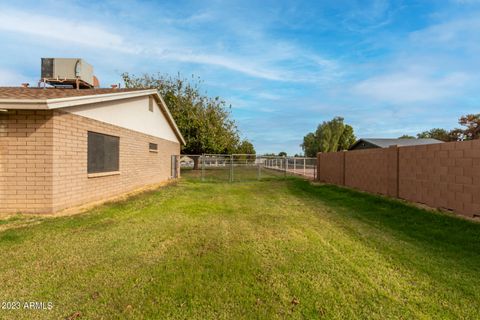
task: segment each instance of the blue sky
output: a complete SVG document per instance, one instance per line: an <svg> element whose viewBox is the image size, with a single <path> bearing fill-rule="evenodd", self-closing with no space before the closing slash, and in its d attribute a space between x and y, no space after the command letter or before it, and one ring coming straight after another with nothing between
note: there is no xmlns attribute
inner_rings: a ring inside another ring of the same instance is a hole
<svg viewBox="0 0 480 320"><path fill-rule="evenodd" d="M120 82L120 74L126 71L136 74L152 72L201 76L205 90L212 96L222 96L230 105L243 137L250 139L260 153L286 151L290 154L302 152L299 146L305 133L315 130L318 123L340 115L354 127L357 137L397 137L403 134L412 134L434 127L453 128L462 114L480 112L480 0L395 1L148 1L0 1L0 85L18 85L23 82L37 83L41 57L81 57L94 65L96 74L104 86Z"/></svg>

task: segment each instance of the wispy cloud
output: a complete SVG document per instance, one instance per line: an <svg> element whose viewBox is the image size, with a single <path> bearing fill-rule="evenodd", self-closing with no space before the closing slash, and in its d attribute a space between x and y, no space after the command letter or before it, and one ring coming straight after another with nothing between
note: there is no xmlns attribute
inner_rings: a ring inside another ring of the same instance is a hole
<svg viewBox="0 0 480 320"><path fill-rule="evenodd" d="M175 25L176 26L195 25L207 22L212 22L215 18L212 14L212 13L208 11L203 11L205 12L201 12L195 13L186 17L176 18L178 17L160 17L161 21L167 24Z"/></svg>
<svg viewBox="0 0 480 320"><path fill-rule="evenodd" d="M421 30L415 31L411 33L411 39L417 42L417 44L423 41L428 41L422 44L424 45L434 43L444 43L452 41L456 43L460 43L464 41L466 37L470 38L472 37L477 39L480 38L480 34L478 33L478 29L480 26L479 13L474 11L465 15L460 18L452 19L446 19Z"/></svg>
<svg viewBox="0 0 480 320"><path fill-rule="evenodd" d="M480 52L480 35L477 31L480 27L480 12L470 12L462 16L446 18L442 15L442 19L430 24L424 28L418 30L414 30L403 37L395 36L397 41L392 41L389 45L392 52L387 59L381 60L371 67L371 73L366 77L364 76L352 86L351 92L373 101L378 101L388 104L399 105L413 103L430 105L430 103L443 101L444 105L448 101L466 97L474 92L475 83L479 81L480 64L477 57Z"/></svg>
<svg viewBox="0 0 480 320"><path fill-rule="evenodd" d="M462 4L480 4L480 0L451 0L455 3Z"/></svg>
<svg viewBox="0 0 480 320"><path fill-rule="evenodd" d="M55 40L58 47L58 40L66 45L79 45L96 49L113 51L119 53L141 55L159 60L208 65L223 68L250 76L268 80L294 82L303 81L314 82L326 77L325 73L335 69L335 62L315 54L308 54L302 49L288 43L277 42L273 40L264 38L261 50L240 55L229 52L231 50L212 52L210 48L190 40L186 34L182 32L183 39L178 40L180 35L165 33L158 35L153 35L149 32L143 34L141 30L130 30L135 35L118 33L109 30L116 30L115 26L100 23L93 21L68 18L62 18L8 9L0 12L0 30L47 39ZM172 19L163 19L167 24L187 23L201 23L211 19L211 13L199 13L177 21ZM285 67L285 61L294 60L303 64L310 69L302 74L296 73L293 68Z"/></svg>
<svg viewBox="0 0 480 320"><path fill-rule="evenodd" d="M342 23L348 30L361 33L370 32L373 30L381 28L386 26L392 22L393 11L388 0L375 0L370 3L359 3L358 8L349 11L343 16Z"/></svg>
<svg viewBox="0 0 480 320"><path fill-rule="evenodd" d="M115 33L108 31L108 29L101 25L91 21L66 19L55 16L48 16L7 9L0 11L0 30L8 32L45 38L66 43L72 43L84 46L119 51L127 53L137 53L140 51L133 44L128 42L121 36Z"/></svg>
<svg viewBox="0 0 480 320"><path fill-rule="evenodd" d="M242 73L251 76L269 80L282 81L290 81L295 80L283 76L281 71L256 65L252 62L230 57L219 55L198 54L192 53L183 53L183 52L167 50L162 52L158 57L161 59L192 63L205 64L224 68Z"/></svg>
<svg viewBox="0 0 480 320"><path fill-rule="evenodd" d="M126 71L136 73L151 72L193 74L201 76L208 94L220 96L233 105L233 113L243 134L254 142L260 152L285 150L290 153L298 153L303 135L325 120L338 115L354 126L358 136L398 136L404 133L412 134L430 127L453 127L461 113L477 110L480 104L480 32L480 8L475 0L456 0L436 2L418 2L377 0L337 2L327 1L201 1L185 0L145 1L141 0L84 2L32 1L27 0L19 4L12 2L3 5L0 14L0 85L17 85L22 82L34 82L39 72L39 58L43 56L72 56L85 58L94 65L97 74L105 84L120 82L119 73Z"/></svg>
<svg viewBox="0 0 480 320"><path fill-rule="evenodd" d="M414 102L432 102L457 95L459 89L461 90L470 78L468 74L460 73L450 74L443 77L437 77L409 72L411 73L400 73L377 76L370 78L359 83L354 86L353 91L361 95L390 104L404 104Z"/></svg>

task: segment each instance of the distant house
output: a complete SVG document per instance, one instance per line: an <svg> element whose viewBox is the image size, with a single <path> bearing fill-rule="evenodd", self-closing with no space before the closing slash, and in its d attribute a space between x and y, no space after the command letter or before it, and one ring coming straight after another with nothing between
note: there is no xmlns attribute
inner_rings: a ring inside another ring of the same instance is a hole
<svg viewBox="0 0 480 320"><path fill-rule="evenodd" d="M424 139L393 139L371 138L362 138L355 142L348 150L356 150L376 148L387 148L390 146L395 145L400 147L403 146L408 146L423 145L443 143L444 142L439 140L430 138Z"/></svg>
<svg viewBox="0 0 480 320"><path fill-rule="evenodd" d="M17 88L0 87L0 212L52 213L69 207L106 199L151 184L157 184L178 176L178 161L181 146L185 141L162 98L156 90L101 89Z"/></svg>

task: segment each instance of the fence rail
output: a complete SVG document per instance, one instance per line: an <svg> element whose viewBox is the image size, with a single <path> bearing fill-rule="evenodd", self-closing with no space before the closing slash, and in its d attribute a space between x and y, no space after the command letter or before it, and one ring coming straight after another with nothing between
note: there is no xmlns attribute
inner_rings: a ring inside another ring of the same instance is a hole
<svg viewBox="0 0 480 320"><path fill-rule="evenodd" d="M203 181L217 180L233 182L238 181L258 180L268 178L281 178L293 175L301 176L310 179L316 179L317 158L295 157L281 157L263 156L252 154L203 154L201 155L181 155L180 160L180 167L183 175L200 178Z"/></svg>

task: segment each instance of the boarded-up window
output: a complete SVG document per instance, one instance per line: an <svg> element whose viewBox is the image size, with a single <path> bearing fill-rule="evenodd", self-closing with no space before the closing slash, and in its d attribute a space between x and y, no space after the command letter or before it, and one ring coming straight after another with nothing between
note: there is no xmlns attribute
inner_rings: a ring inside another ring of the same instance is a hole
<svg viewBox="0 0 480 320"><path fill-rule="evenodd" d="M88 173L97 173L104 172L119 171L119 137L92 132L88 132Z"/></svg>
<svg viewBox="0 0 480 320"><path fill-rule="evenodd" d="M158 144L153 143L149 143L149 150L152 151L158 151Z"/></svg>

